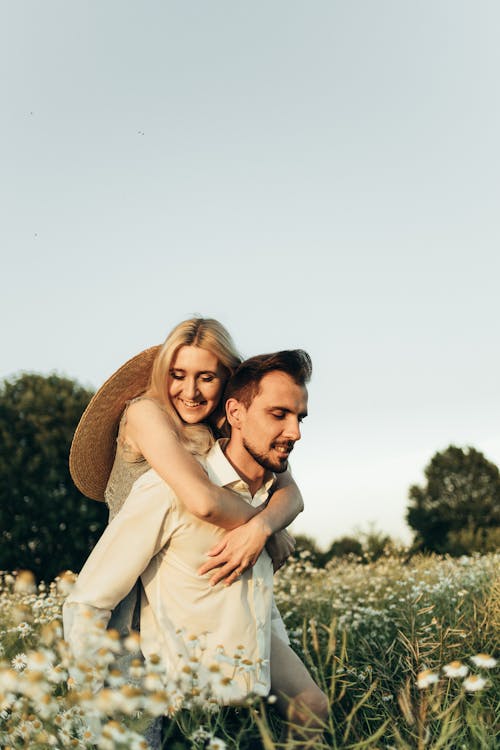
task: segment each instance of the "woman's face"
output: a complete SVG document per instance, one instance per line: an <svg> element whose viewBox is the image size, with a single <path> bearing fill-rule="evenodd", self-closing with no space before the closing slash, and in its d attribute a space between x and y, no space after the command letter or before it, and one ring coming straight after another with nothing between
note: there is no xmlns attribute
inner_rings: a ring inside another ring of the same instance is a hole
<svg viewBox="0 0 500 750"><path fill-rule="evenodd" d="M215 409L219 403L226 380L225 370L220 364L216 355L206 349L191 345L186 345L179 348L173 358L169 374L168 386L170 399L180 418L188 424L198 423L206 419Z"/></svg>

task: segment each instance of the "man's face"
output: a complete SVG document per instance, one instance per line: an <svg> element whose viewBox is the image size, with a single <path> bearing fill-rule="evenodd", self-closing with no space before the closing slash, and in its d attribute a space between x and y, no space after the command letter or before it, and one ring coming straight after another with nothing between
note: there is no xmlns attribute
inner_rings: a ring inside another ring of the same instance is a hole
<svg viewBox="0 0 500 750"><path fill-rule="evenodd" d="M281 473L287 469L289 455L295 444L301 437L300 424L307 415L307 404L308 396L306 387L299 385L287 374L280 371L273 371L262 377L259 390L248 408L240 404L239 411L239 428L241 444L249 456L262 466L274 472Z"/></svg>

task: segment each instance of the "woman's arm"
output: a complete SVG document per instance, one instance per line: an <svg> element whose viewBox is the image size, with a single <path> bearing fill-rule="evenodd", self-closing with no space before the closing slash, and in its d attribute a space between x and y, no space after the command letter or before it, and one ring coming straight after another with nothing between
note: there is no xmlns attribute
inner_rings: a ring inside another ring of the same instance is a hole
<svg viewBox="0 0 500 750"><path fill-rule="evenodd" d="M281 530L291 523L304 507L302 496L298 487L288 471L278 476L276 488L263 511L240 527L230 531L225 535L221 542L208 552L211 559L197 571L202 575L212 570L217 569L211 579L212 586L223 580L226 585L231 584L246 569L254 564L263 548L272 537L273 541L268 550L275 570L281 567L294 548L294 540L287 534L281 534Z"/></svg>
<svg viewBox="0 0 500 750"><path fill-rule="evenodd" d="M261 513L250 505L236 493L212 484L200 464L181 443L168 417L153 400L144 399L130 404L127 410L127 416L125 437L127 442L144 456L149 464L172 489L174 493L188 509L195 516L227 530L233 529Z"/></svg>

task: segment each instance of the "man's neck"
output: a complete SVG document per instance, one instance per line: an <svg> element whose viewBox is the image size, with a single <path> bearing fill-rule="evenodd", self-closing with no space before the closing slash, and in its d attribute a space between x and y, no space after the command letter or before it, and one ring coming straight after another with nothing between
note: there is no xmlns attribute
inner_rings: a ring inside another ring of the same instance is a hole
<svg viewBox="0 0 500 750"><path fill-rule="evenodd" d="M242 445L236 444L234 440L230 439L224 450L224 454L235 470L239 475L248 485L252 497L263 486L266 469L259 464L248 453Z"/></svg>

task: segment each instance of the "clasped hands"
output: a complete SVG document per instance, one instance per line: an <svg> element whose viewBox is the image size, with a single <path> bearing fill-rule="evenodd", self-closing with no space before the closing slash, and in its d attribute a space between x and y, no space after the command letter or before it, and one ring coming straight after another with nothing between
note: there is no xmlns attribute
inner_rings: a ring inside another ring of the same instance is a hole
<svg viewBox="0 0 500 750"><path fill-rule="evenodd" d="M199 568L198 573L202 575L214 571L210 580L211 586L221 582L228 586L238 579L244 571L253 566L265 545L273 563L273 571L278 570L285 562L295 548L295 541L292 535L284 529L270 535L269 530L265 523L257 515L245 524L227 532L219 543L210 549L207 554L211 558Z"/></svg>

